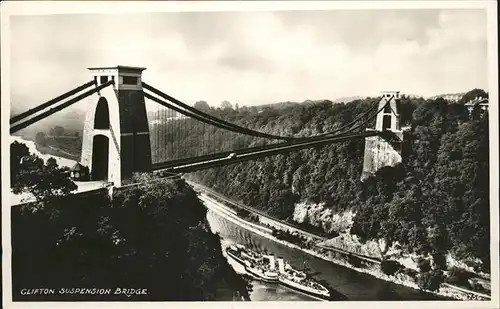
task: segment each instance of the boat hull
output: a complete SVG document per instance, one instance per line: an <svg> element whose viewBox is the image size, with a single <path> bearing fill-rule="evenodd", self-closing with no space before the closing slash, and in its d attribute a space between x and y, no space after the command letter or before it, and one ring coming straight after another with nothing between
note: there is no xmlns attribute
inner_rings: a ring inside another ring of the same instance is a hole
<svg viewBox="0 0 500 309"><path fill-rule="evenodd" d="M330 295L326 295L319 292L315 292L309 289L302 287L297 283L289 280L281 274L275 278L271 278L261 273L255 269L249 266L244 260L234 253L228 248L226 251L228 257L233 261L242 266L247 274L259 280L269 283L277 283L287 288L316 299L327 301L331 300Z"/></svg>
<svg viewBox="0 0 500 309"><path fill-rule="evenodd" d="M245 275L249 273L246 270L245 265L244 265L239 261L233 257L226 253L225 256L226 257L228 262L232 267L235 271L236 273Z"/></svg>
<svg viewBox="0 0 500 309"><path fill-rule="evenodd" d="M301 293L314 298L325 301L329 301L331 300L331 296L313 292L309 290L301 288L300 287L288 282L287 280L284 280L280 278L279 281L280 285L285 286L285 287L290 289Z"/></svg>
<svg viewBox="0 0 500 309"><path fill-rule="evenodd" d="M238 257L228 250L226 251L227 255L234 261L242 265L247 273L257 279L270 283L279 283L278 278L276 278L276 279L263 276L258 272L247 266L243 260Z"/></svg>
<svg viewBox="0 0 500 309"><path fill-rule="evenodd" d="M243 260L238 257L228 250L226 250L227 255L234 261L244 266L246 270L246 267L247 269L246 265Z"/></svg>

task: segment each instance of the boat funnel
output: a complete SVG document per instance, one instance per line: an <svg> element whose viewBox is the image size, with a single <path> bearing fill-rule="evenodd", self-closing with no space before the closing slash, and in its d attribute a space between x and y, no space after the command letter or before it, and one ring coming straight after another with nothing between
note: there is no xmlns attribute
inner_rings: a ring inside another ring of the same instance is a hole
<svg viewBox="0 0 500 309"><path fill-rule="evenodd" d="M285 268L284 259L281 257L280 256L277 260L278 264L278 269L280 273L285 273Z"/></svg>
<svg viewBox="0 0 500 309"><path fill-rule="evenodd" d="M276 265L274 264L276 264L275 257L272 255L270 255L269 258L270 266L270 270L274 271L276 269Z"/></svg>

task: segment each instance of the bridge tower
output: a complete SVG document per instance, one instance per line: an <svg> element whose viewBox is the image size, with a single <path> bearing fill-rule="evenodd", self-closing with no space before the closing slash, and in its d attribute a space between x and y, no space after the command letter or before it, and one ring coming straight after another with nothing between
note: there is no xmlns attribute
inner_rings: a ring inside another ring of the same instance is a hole
<svg viewBox="0 0 500 309"><path fill-rule="evenodd" d="M402 161L402 156L403 130L401 130L399 109L400 105L400 95L399 91L387 91L382 93L382 99L380 100L378 110L385 108L377 115L375 129L366 129L369 131L374 131L384 132L384 136L373 136L365 138L365 144L363 168L361 179L362 181L373 174L381 168L385 166L393 166Z"/></svg>
<svg viewBox="0 0 500 309"><path fill-rule="evenodd" d="M91 180L105 180L113 182L115 186L121 186L123 179L127 179L135 172L151 172L152 168L149 128L141 79L142 72L145 68L122 66L114 67L97 67L88 69L97 86L113 79L114 84L103 89L97 93L97 98L91 103L87 112L84 127L82 148L81 163L90 169Z"/></svg>

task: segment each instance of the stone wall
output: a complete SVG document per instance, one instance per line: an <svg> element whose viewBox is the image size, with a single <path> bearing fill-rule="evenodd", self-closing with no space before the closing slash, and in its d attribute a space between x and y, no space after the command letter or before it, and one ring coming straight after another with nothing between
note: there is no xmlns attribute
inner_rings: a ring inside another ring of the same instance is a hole
<svg viewBox="0 0 500 309"><path fill-rule="evenodd" d="M371 137L367 137L365 141L364 159L362 176L361 177L361 181L372 175L381 168L385 166L393 166L397 164L402 162L402 156L401 151L396 150L390 143L383 138L379 136L375 136ZM402 140L402 133L401 138Z"/></svg>

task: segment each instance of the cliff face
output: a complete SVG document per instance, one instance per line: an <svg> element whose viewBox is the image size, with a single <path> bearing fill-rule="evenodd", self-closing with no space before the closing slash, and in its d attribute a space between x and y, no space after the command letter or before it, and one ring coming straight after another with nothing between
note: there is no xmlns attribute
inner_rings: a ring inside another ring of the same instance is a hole
<svg viewBox="0 0 500 309"><path fill-rule="evenodd" d="M303 202L295 205L293 220L299 223L307 223L317 227L322 227L327 233L335 232L341 235L331 238L323 243L323 245L332 246L353 252L359 254L377 258L381 258L381 250L385 249L385 245L383 241L369 241L365 243L360 242L357 236L348 234L352 225L355 214L352 210L346 210L335 214L330 208L326 208L324 203L316 204L308 204Z"/></svg>
<svg viewBox="0 0 500 309"><path fill-rule="evenodd" d="M326 207L324 203L314 204L310 204L303 202L295 205L293 216L293 220L299 223L308 223L314 226L323 228L325 232L329 233L334 231L339 233L348 231L353 221L354 213L350 210L338 213L334 213L331 209Z"/></svg>
<svg viewBox="0 0 500 309"><path fill-rule="evenodd" d="M358 254L379 259L389 259L397 261L406 268L411 269L415 271L419 270L417 261L420 259L427 259L433 262L433 256L426 254L407 253L403 251L399 242L393 242L389 248L386 248L387 244L383 239L363 241L360 240L358 236L351 234L350 230L354 220L355 212L350 210L335 213L330 209L325 207L324 203L316 204L310 204L303 202L295 204L293 220L298 223L307 223L313 226L323 228L327 233L336 232L341 234L318 244L325 246L338 248ZM456 259L452 254L448 253L445 256L448 268L456 267L468 271L476 274L476 270L462 260ZM469 260L478 265L482 262L478 259L474 258ZM489 273L478 272L482 276L489 279Z"/></svg>

